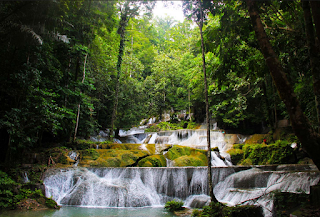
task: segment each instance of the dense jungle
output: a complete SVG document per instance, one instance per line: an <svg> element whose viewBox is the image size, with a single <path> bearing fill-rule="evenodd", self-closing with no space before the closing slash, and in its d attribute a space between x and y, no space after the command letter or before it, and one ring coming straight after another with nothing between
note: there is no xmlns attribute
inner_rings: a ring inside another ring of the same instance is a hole
<svg viewBox="0 0 320 217"><path fill-rule="evenodd" d="M181 22L172 15L154 16L154 8L160 1L138 1L120 0L116 1L80 0L42 0L22 1L0 1L0 81L0 189L0 209L9 208L60 207L54 197L48 198L43 185L44 173L50 167L74 167L74 163L82 167L166 167L171 160L175 167L191 167L211 166L210 153L216 152L218 158L233 165L241 165L241 172L248 165L301 164L312 165L315 170L320 169L320 57L319 53L320 23L320 1L255 1L251 0L187 1L178 2L186 18ZM191 132L195 135L196 130L207 129L210 143L210 125L216 128L212 135L223 136L229 150L216 146L206 150L198 147L186 147L177 143L164 142L159 146L152 139L152 134L147 135L144 146L123 141L121 133L143 125L145 133L160 133L164 131L180 130L176 142L185 136L180 132ZM289 203L283 197L292 198L278 192L278 210L284 209L281 216L289 216L288 210L301 200L311 200L298 196ZM192 216L215 216L211 210L220 210L219 216L237 216L233 210L224 211L219 205ZM311 203L319 205L320 188L318 189ZM305 212L313 216L319 216L320 211L313 208ZM177 2L163 1L166 7L173 7ZM246 135L247 141L241 142L238 135ZM102 142L98 141L102 134L106 139ZM25 177L24 171L28 171L29 177ZM261 212L254 209L247 212ZM290 148L294 144L296 149Z"/></svg>

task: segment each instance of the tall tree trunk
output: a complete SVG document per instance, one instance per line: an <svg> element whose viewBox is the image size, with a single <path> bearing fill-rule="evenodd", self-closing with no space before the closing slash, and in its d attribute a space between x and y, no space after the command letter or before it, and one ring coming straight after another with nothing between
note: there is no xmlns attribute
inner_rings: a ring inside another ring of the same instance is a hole
<svg viewBox="0 0 320 217"><path fill-rule="evenodd" d="M286 106L287 112L289 113L292 126L295 134L299 139L302 144L302 146L312 159L317 167L320 168L320 136L313 130L311 125L308 119L304 114L296 95L294 92L292 87L289 83L286 75L283 69L277 56L274 51L266 34L257 9L254 0L248 0L247 3L249 13L255 33L263 55L279 94Z"/></svg>
<svg viewBox="0 0 320 217"><path fill-rule="evenodd" d="M78 106L77 116L75 128L74 133L73 141L77 140L76 139L77 132L79 123L80 113L80 107L81 103L79 103ZM86 69L86 65L88 53L85 56L84 64L83 69L83 74L82 83L84 83L86 72L85 74ZM80 93L81 95L81 90Z"/></svg>
<svg viewBox="0 0 320 217"><path fill-rule="evenodd" d="M312 10L312 14L314 25L315 23L316 33L318 40L320 40L320 1L310 1L311 6ZM318 45L319 47L319 44Z"/></svg>
<svg viewBox="0 0 320 217"><path fill-rule="evenodd" d="M125 39L126 29L130 17L128 15L130 9L129 6L129 2L127 1L124 6L123 12L121 14L120 22L119 24L118 33L120 36L119 55L118 53L117 68L116 67L117 72L116 83L115 96L111 121L110 131L109 136L109 140L112 140L114 130L115 126L115 123L117 116L118 99L119 95L119 88L120 82L121 68L123 57L125 45Z"/></svg>
<svg viewBox="0 0 320 217"><path fill-rule="evenodd" d="M311 70L313 79L313 88L315 96L315 102L317 114L317 118L318 130L320 133L320 110L319 106L320 94L320 61L318 49L317 50L316 43L314 29L310 7L309 1L302 1L302 6L304 13L306 36L308 47L308 48L310 59Z"/></svg>
<svg viewBox="0 0 320 217"><path fill-rule="evenodd" d="M215 202L214 203L218 202L213 193L212 175L211 160L211 148L210 129L210 119L209 110L208 91L207 81L206 70L205 56L204 43L203 34L202 30L203 26L203 17L204 19L202 5L201 7L202 2L200 2L200 21L198 25L199 27L201 39L201 47L202 53L203 67L202 65L204 77L205 90L206 112L207 132L207 158L207 162L208 166L207 175L208 189L211 200L211 202Z"/></svg>

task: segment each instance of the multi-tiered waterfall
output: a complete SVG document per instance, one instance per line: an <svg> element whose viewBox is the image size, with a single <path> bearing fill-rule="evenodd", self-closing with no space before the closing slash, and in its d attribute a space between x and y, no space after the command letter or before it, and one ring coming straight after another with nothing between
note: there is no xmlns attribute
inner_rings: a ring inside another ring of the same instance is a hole
<svg viewBox="0 0 320 217"><path fill-rule="evenodd" d="M210 201L207 195L207 167L183 167L181 168L82 168L52 169L47 172L45 176L44 183L46 187L46 196L51 197L61 205L72 205L92 207L132 207L155 206L163 206L165 202L174 199L184 200L186 206L193 206L202 202L202 206L206 204ZM213 167L213 174L214 194L219 201L233 205L242 203L262 205L264 208L265 216L272 216L273 203L269 193L277 189L288 192L310 192L310 186L317 184L320 178L319 173L314 171L307 171L313 168L307 167L302 169L309 169L303 172L293 172L292 169L302 170L299 166L294 167L290 166L290 171L285 167L266 166L256 167Z"/></svg>
<svg viewBox="0 0 320 217"><path fill-rule="evenodd" d="M165 131L154 133L145 133L140 129L136 129L126 132L120 132L126 143L141 143L156 144L156 151L158 146L165 145L165 144L187 146L193 148L207 150L207 131L203 129L195 130L191 130L185 129L183 130ZM226 166L231 166L230 157L226 152L228 147L224 139L224 133L217 131L211 131L210 135L211 143L211 148L219 148L219 153L212 150L212 166L217 166L221 167Z"/></svg>
<svg viewBox="0 0 320 217"><path fill-rule="evenodd" d="M61 205L72 205L90 207L128 207L163 206L165 202L174 199L184 200L185 206L198 207L209 203L207 188L207 167L174 167L152 168L135 168L77 168L51 169L46 172L44 182L46 189L46 196L51 197ZM254 204L263 206L265 216L272 216L273 202L269 193L277 189L286 192L310 192L310 186L317 184L320 179L319 171L312 165L248 166L229 166L230 162L226 160L221 160L215 152L212 160L214 167L212 167L212 177L215 197L220 201L231 205L240 204ZM141 143L154 143L159 145L166 144L176 144L206 149L206 139L205 130L179 130L175 131L146 134L142 132L128 134L122 133L127 139ZM218 147L222 156L228 160L227 145L224 141L224 134L217 132L211 132L211 139L212 147Z"/></svg>

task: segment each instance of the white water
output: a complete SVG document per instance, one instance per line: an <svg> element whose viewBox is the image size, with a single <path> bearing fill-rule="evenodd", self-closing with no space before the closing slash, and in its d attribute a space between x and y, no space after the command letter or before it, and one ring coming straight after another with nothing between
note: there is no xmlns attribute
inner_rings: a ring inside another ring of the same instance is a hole
<svg viewBox="0 0 320 217"><path fill-rule="evenodd" d="M27 172L24 172L22 173L23 183L29 183L30 181L28 177L28 176Z"/></svg>
<svg viewBox="0 0 320 217"><path fill-rule="evenodd" d="M205 150L207 150L207 130L176 130L174 131L166 131L155 133L150 134L151 137L145 137L150 138L146 143L152 144L156 144L156 146L167 144L172 145L178 145ZM212 166L223 167L230 166L232 165L229 154L226 152L227 148L223 133L215 131L211 131L210 136L211 148L218 147L220 153L212 151L211 153L212 157L211 160ZM139 143L143 143L146 141L142 141Z"/></svg>
<svg viewBox="0 0 320 217"><path fill-rule="evenodd" d="M207 188L207 167L181 167L179 168L84 168L53 169L46 172L44 182L46 190L46 196L51 197L61 205L73 205L89 207L139 207L150 206L154 207L163 206L165 202L174 199L184 200L186 206L195 206L208 203ZM232 205L244 203L263 205L265 216L272 216L273 203L272 199L268 193L277 189L290 192L310 192L310 185L314 185L319 181L320 177L319 172L305 171L307 172L298 172L286 171L284 166L277 168L282 170L269 171L274 168L265 166L260 168L242 167L234 167L212 168L213 172L213 177L214 194L219 201ZM291 166L291 169L298 166Z"/></svg>

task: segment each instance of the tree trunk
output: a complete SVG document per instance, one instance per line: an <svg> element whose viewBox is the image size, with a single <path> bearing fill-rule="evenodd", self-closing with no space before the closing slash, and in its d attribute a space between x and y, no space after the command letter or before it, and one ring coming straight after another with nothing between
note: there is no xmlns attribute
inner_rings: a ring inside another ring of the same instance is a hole
<svg viewBox="0 0 320 217"><path fill-rule="evenodd" d="M201 5L201 1L200 4L200 21L198 25L199 27L201 39L202 61L203 59L203 70L204 78L205 90L206 112L207 132L207 143L208 147L207 154L207 160L208 166L207 175L208 189L211 200L211 202L217 203L218 202L213 193L212 175L211 160L211 148L210 129L210 124L209 107L208 94L208 90L206 72L205 53L204 46L204 42L202 29L203 25L203 13Z"/></svg>
<svg viewBox="0 0 320 217"><path fill-rule="evenodd" d="M266 63L268 67L281 99L282 99L286 106L287 112L289 113L292 126L294 132L302 144L302 146L312 159L317 167L320 168L320 136L313 130L311 125L308 119L305 115L295 94L292 87L289 83L286 75L281 65L279 60L272 47L266 34L257 9L255 6L254 0L248 0L247 3L249 13L261 51L264 56Z"/></svg>
<svg viewBox="0 0 320 217"><path fill-rule="evenodd" d="M124 6L124 10L122 14L121 12L121 17L118 30L118 34L120 35L120 41L118 58L117 65L117 72L116 83L115 96L111 121L110 131L109 136L109 140L111 140L112 139L115 126L115 122L117 117L117 111L119 92L120 78L121 72L122 58L124 53L125 43L125 37L126 29L129 19L128 14L130 9L129 6L129 2L126 2Z"/></svg>
<svg viewBox="0 0 320 217"><path fill-rule="evenodd" d="M77 116L75 128L73 140L74 142L76 139L76 137L79 123L80 113L80 104L79 102L78 107ZM85 57L83 69L83 74L82 83L84 83L85 77L86 64L88 53L85 56ZM81 90L80 93L81 95Z"/></svg>
<svg viewBox="0 0 320 217"><path fill-rule="evenodd" d="M318 49L317 50L316 43L314 29L310 7L309 1L302 1L302 6L304 13L306 36L308 47L308 48L310 59L311 70L313 79L313 88L315 96L315 102L317 114L317 116L318 132L320 132L320 110L319 106L320 94L320 61Z"/></svg>
<svg viewBox="0 0 320 217"><path fill-rule="evenodd" d="M315 25L316 30L316 34L319 41L320 39L320 2L318 1L310 1L311 6L312 10L312 13L313 21ZM319 47L319 44L318 45Z"/></svg>

